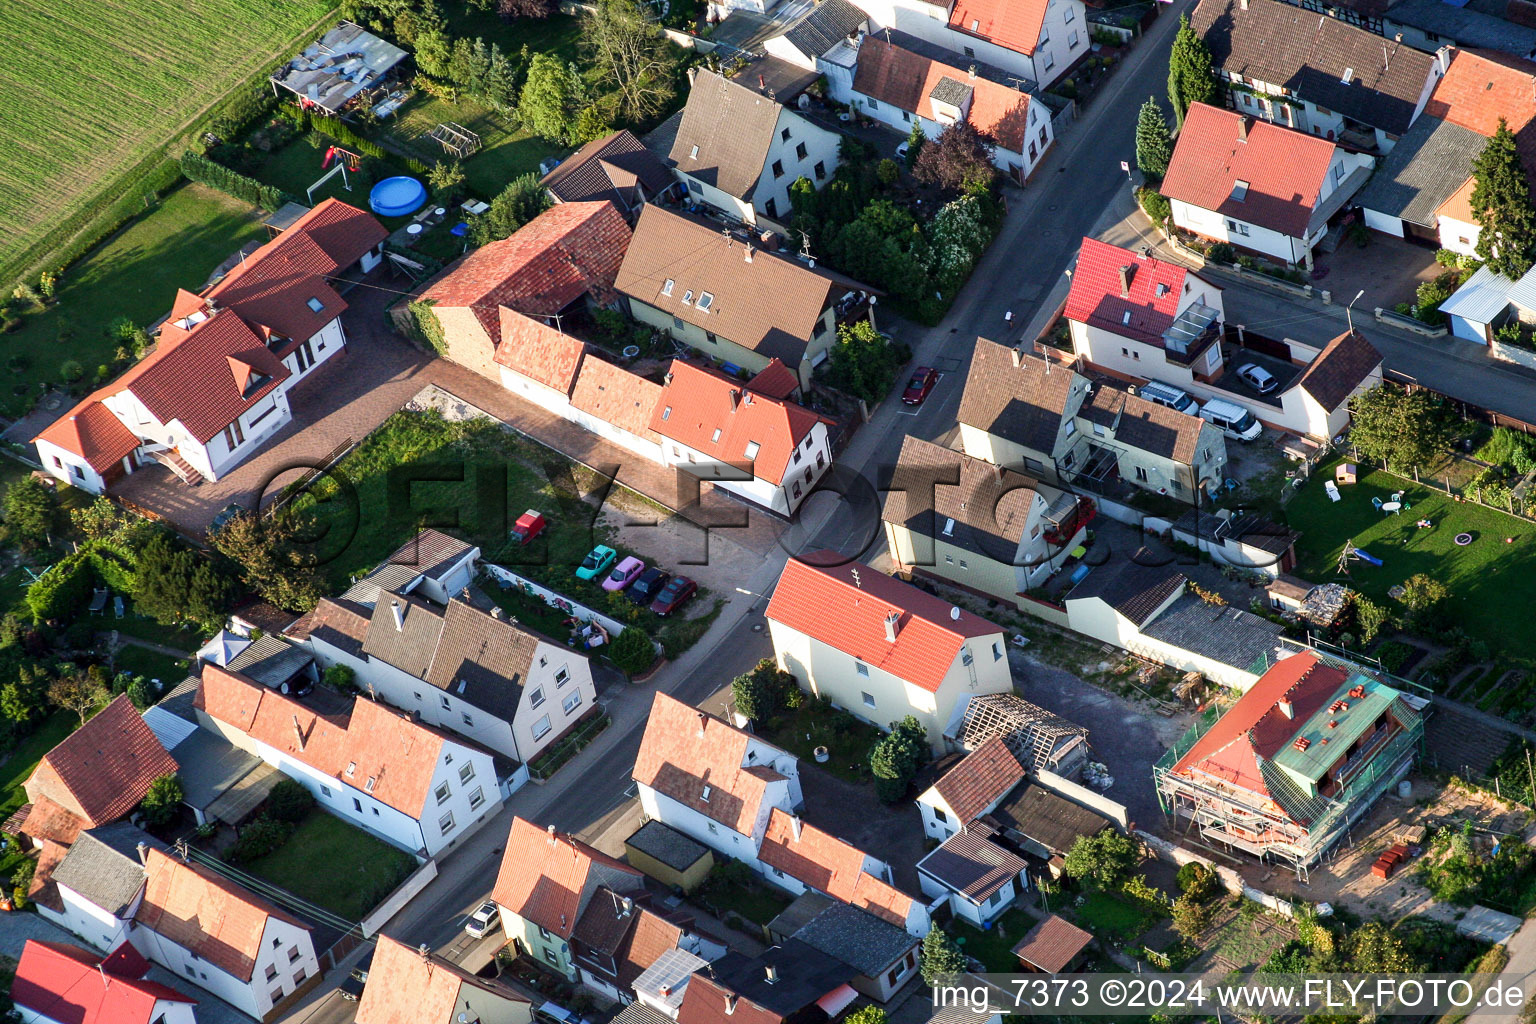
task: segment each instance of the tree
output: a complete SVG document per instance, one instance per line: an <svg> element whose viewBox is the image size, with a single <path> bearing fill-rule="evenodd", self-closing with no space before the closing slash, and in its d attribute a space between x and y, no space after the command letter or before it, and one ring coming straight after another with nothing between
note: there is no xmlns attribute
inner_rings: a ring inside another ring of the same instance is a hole
<svg viewBox="0 0 1536 1024"><path fill-rule="evenodd" d="M136 562L134 598L137 609L165 625L191 621L204 626L215 627L223 621L231 598L228 582L203 555L183 545L164 531L157 533L145 543Z"/></svg>
<svg viewBox="0 0 1536 1024"><path fill-rule="evenodd" d="M542 52L533 55L518 107L518 115L529 129L549 142L564 143L568 141L573 121L585 98L583 83L574 68L551 54Z"/></svg>
<svg viewBox="0 0 1536 1024"><path fill-rule="evenodd" d="M35 664L22 664L13 678L0 687L0 709L11 722L21 725L31 721L46 709L48 697L49 677L45 669Z"/></svg>
<svg viewBox="0 0 1536 1024"><path fill-rule="evenodd" d="M110 696L109 689L97 673L72 671L60 675L49 682L47 689L47 700L56 707L76 712L83 726L91 712L108 700Z"/></svg>
<svg viewBox="0 0 1536 1024"><path fill-rule="evenodd" d="M1204 903L1191 897L1187 892L1176 900L1171 909L1171 927L1186 941L1193 942L1203 933L1210 922L1212 914L1210 908Z"/></svg>
<svg viewBox="0 0 1536 1024"><path fill-rule="evenodd" d="M914 716L908 715L899 722L892 723L890 732L871 748L870 763L875 780L876 795L884 802L894 803L905 796L911 780L918 770L928 759L930 752L925 729Z"/></svg>
<svg viewBox="0 0 1536 1024"><path fill-rule="evenodd" d="M436 163L427 173L427 180L439 202L450 204L462 191L466 179L461 164L457 161Z"/></svg>
<svg viewBox="0 0 1536 1024"><path fill-rule="evenodd" d="M612 129L597 104L587 104L577 115L570 128L570 141L577 146L608 136Z"/></svg>
<svg viewBox="0 0 1536 1024"><path fill-rule="evenodd" d="M848 1015L844 1020L844 1024L888 1024L888 1016L886 1011L881 1007L874 1005L867 1005Z"/></svg>
<svg viewBox="0 0 1536 1024"><path fill-rule="evenodd" d="M657 656L651 638L639 627L631 625L626 627L609 645L608 654L609 660L629 677L644 672L654 664Z"/></svg>
<svg viewBox="0 0 1536 1024"><path fill-rule="evenodd" d="M506 22L521 18L546 19L558 9L558 0L496 0L495 9L498 16Z"/></svg>
<svg viewBox="0 0 1536 1024"><path fill-rule="evenodd" d="M921 954L921 972L924 982L932 986L937 979L945 975L966 973L968 966L966 956L952 938L935 923L923 940Z"/></svg>
<svg viewBox="0 0 1536 1024"><path fill-rule="evenodd" d="M355 686L356 672L349 666L338 663L328 666L325 670L322 677L324 684L343 693L351 693Z"/></svg>
<svg viewBox="0 0 1536 1024"><path fill-rule="evenodd" d="M1171 159L1173 143L1170 132L1160 105L1154 96L1149 96L1140 109L1135 136L1137 166L1149 178L1161 179L1166 172Z"/></svg>
<svg viewBox="0 0 1536 1024"><path fill-rule="evenodd" d="M1201 36L1194 31L1186 13L1180 17L1180 26L1173 44L1169 60L1168 92L1178 125L1182 125L1190 106L1195 103L1216 104L1220 95L1211 52Z"/></svg>
<svg viewBox="0 0 1536 1024"><path fill-rule="evenodd" d="M1074 843L1064 860L1063 869L1067 874L1090 888L1113 889L1122 884L1140 859L1140 851L1133 839L1111 827L1091 836L1080 836Z"/></svg>
<svg viewBox="0 0 1536 1024"><path fill-rule="evenodd" d="M297 824L305 819L316 806L316 799L303 785L291 779L284 779L273 787L267 799L266 806L267 813L277 820Z"/></svg>
<svg viewBox="0 0 1536 1024"><path fill-rule="evenodd" d="M1418 467L1437 457L1449 445L1451 437L1442 411L1427 391L1408 391L1393 384L1382 384L1350 400L1351 422L1350 441L1364 456L1401 471Z"/></svg>
<svg viewBox="0 0 1536 1024"><path fill-rule="evenodd" d="M1391 620L1391 613L1387 608L1372 601L1358 592L1351 591L1351 601L1355 614L1356 630L1362 645L1369 644Z"/></svg>
<svg viewBox="0 0 1536 1024"><path fill-rule="evenodd" d="M1180 866L1176 876L1176 882L1182 894L1198 902L1205 902L1215 895L1219 887L1215 873L1206 865L1196 861L1192 861Z"/></svg>
<svg viewBox="0 0 1536 1024"><path fill-rule="evenodd" d="M995 180L996 170L992 162L993 144L966 119L946 126L932 145L923 146L914 166L914 175L919 181L957 192L986 189Z"/></svg>
<svg viewBox="0 0 1536 1024"><path fill-rule="evenodd" d="M54 490L28 474L15 482L6 491L3 504L4 520L8 534L26 548L36 548L48 543L57 515L57 504Z"/></svg>
<svg viewBox="0 0 1536 1024"><path fill-rule="evenodd" d="M149 789L139 806L147 824L153 828L163 828L176 820L184 795L183 787L176 774L172 773L160 776L153 780Z"/></svg>
<svg viewBox="0 0 1536 1024"><path fill-rule="evenodd" d="M1496 131L1473 162L1474 187L1471 198L1472 215L1481 228L1476 246L1477 256L1492 270L1511 280L1518 280L1531 268L1536 247L1536 208L1532 204L1529 181L1517 150L1515 137L1501 117Z"/></svg>
<svg viewBox="0 0 1536 1024"><path fill-rule="evenodd" d="M838 325L838 339L832 347L827 370L827 381L833 386L872 404L881 401L894 383L897 370L905 361L886 338L875 330L874 326L866 320Z"/></svg>
<svg viewBox="0 0 1536 1024"><path fill-rule="evenodd" d="M1348 944L1350 971L1362 973L1411 973L1424 969L1415 960L1403 940L1379 921L1369 921L1351 932Z"/></svg>
<svg viewBox="0 0 1536 1024"><path fill-rule="evenodd" d="M233 563L244 582L268 602L288 610L306 610L313 608L324 591L321 578L312 555L301 550L298 541L296 517L290 514L280 514L265 518L241 512L208 536L212 546Z"/></svg>
<svg viewBox="0 0 1536 1024"><path fill-rule="evenodd" d="M781 670L772 658L764 658L751 671L735 678L732 683L733 702L737 712L749 719L759 722L765 720L787 705L786 697L789 691L797 688L794 676Z"/></svg>
<svg viewBox="0 0 1536 1024"><path fill-rule="evenodd" d="M632 0L598 0L596 7L582 16L582 47L606 85L616 92L619 116L631 122L642 121L660 112L674 96L677 62L676 52L663 33L648 5L636 3Z"/></svg>
<svg viewBox="0 0 1536 1024"><path fill-rule="evenodd" d="M85 507L72 510L70 514L71 521L76 528L89 539L95 540L109 537L128 521L117 505L105 496L101 496Z"/></svg>
<svg viewBox="0 0 1536 1024"><path fill-rule="evenodd" d="M914 119L907 141L908 148L904 158L908 170L914 169L926 142L927 138L919 121Z"/></svg>
<svg viewBox="0 0 1536 1024"><path fill-rule="evenodd" d="M471 221L471 236L476 245L482 245L507 237L548 208L550 201L546 192L535 174L529 173L513 179L492 201L489 209Z"/></svg>

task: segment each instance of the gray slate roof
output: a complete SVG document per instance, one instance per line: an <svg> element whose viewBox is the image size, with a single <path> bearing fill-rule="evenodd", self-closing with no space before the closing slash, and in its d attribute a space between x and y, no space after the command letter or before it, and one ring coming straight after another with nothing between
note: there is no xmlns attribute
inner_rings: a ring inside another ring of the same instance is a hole
<svg viewBox="0 0 1536 1024"><path fill-rule="evenodd" d="M956 107L963 107L972 91L970 86L948 76L942 76L930 92L930 99Z"/></svg>
<svg viewBox="0 0 1536 1024"><path fill-rule="evenodd" d="M739 83L702 68L694 77L677 135L669 155L672 164L691 177L741 199L749 200L763 171L781 108L775 101Z"/></svg>
<svg viewBox="0 0 1536 1024"><path fill-rule="evenodd" d="M1486 144L1486 140L1475 132L1426 114L1421 116L1382 161L1371 179L1355 199L1365 209L1396 217L1424 228L1436 229L1436 210L1460 188L1471 175L1473 160ZM1430 0L1438 6L1441 0Z"/></svg>
<svg viewBox="0 0 1536 1024"><path fill-rule="evenodd" d="M1067 601L1097 598L1108 604L1138 627L1143 627L1158 607L1188 580L1175 564L1160 565L1150 564L1158 559L1143 549L1134 556L1117 556L1114 560L1091 571L1066 597Z"/></svg>
<svg viewBox="0 0 1536 1024"><path fill-rule="evenodd" d="M194 702L199 684L198 677L189 676L168 691L155 706L189 722L197 723Z"/></svg>
<svg viewBox="0 0 1536 1024"><path fill-rule="evenodd" d="M1529 27L1474 8L1471 4L1461 7L1439 0L1401 0L1389 8L1385 20L1437 34L1444 43L1454 43L1464 47L1496 50L1527 59L1536 59L1536 27Z"/></svg>
<svg viewBox="0 0 1536 1024"><path fill-rule="evenodd" d="M1035 842L1055 854L1064 855L1079 837L1094 835L1113 824L1108 818L1063 798L1037 784L1025 782L988 816L995 823Z"/></svg>
<svg viewBox="0 0 1536 1024"><path fill-rule="evenodd" d="M684 871L710 852L708 848L658 820L650 820L625 840L626 844L679 871Z"/></svg>
<svg viewBox="0 0 1536 1024"><path fill-rule="evenodd" d="M821 0L799 21L782 33L801 53L811 57L822 56L839 42L856 33L867 20L867 14L846 0Z"/></svg>
<svg viewBox="0 0 1536 1024"><path fill-rule="evenodd" d="M867 977L878 978L919 942L902 928L887 922L861 909L842 903L835 903L819 914L797 932L794 937L827 955L836 958Z"/></svg>
<svg viewBox="0 0 1536 1024"><path fill-rule="evenodd" d="M1229 606L1211 606L1194 595L1186 594L1153 621L1141 629L1142 634L1242 670L1262 670L1264 664L1271 661L1283 627L1275 623Z"/></svg>
<svg viewBox="0 0 1536 1024"><path fill-rule="evenodd" d="M182 783L185 802L196 809L205 810L226 791L263 763L260 758L237 747L212 730L199 728L173 748L172 754L180 767L178 775Z"/></svg>
<svg viewBox="0 0 1536 1024"><path fill-rule="evenodd" d="M136 849L140 842L165 852L165 845L131 823L120 822L82 832L53 872L53 880L80 894L94 905L115 916L121 916L136 897L146 875Z"/></svg>
<svg viewBox="0 0 1536 1024"><path fill-rule="evenodd" d="M264 686L276 688L287 682L313 662L313 655L278 635L264 634L251 643L225 666L231 671L243 673Z"/></svg>

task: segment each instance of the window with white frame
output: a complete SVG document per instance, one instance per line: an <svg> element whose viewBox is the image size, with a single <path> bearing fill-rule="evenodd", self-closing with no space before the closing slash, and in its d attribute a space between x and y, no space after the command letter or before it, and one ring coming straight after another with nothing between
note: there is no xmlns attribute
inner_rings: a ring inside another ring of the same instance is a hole
<svg viewBox="0 0 1536 1024"><path fill-rule="evenodd" d="M867 665L860 661L856 661L856 671L858 675L865 677L869 676L869 670Z"/></svg>
<svg viewBox="0 0 1536 1024"><path fill-rule="evenodd" d="M582 701L581 695L579 691L574 691L566 696L562 703L563 710L568 714L572 712L581 705Z"/></svg>
<svg viewBox="0 0 1536 1024"><path fill-rule="evenodd" d="M446 802L451 796L451 788L448 782L444 781L438 785L435 791L436 802L439 804Z"/></svg>
<svg viewBox="0 0 1536 1024"><path fill-rule="evenodd" d="M439 820L439 828L441 833L445 835L452 831L455 826L454 816L451 811L443 814Z"/></svg>
<svg viewBox="0 0 1536 1024"><path fill-rule="evenodd" d="M536 721L532 728L532 734L534 739L540 739L549 734L552 728L550 717L547 714Z"/></svg>
<svg viewBox="0 0 1536 1024"><path fill-rule="evenodd" d="M870 693L862 690L861 695L862 702L866 707L873 708L877 707L875 697Z"/></svg>
<svg viewBox="0 0 1536 1024"><path fill-rule="evenodd" d="M475 776L474 766L471 762L467 762L459 769L459 776L462 783L466 784L472 780Z"/></svg>
<svg viewBox="0 0 1536 1024"><path fill-rule="evenodd" d="M529 698L530 702L530 707L535 708L539 707L544 703L546 698L542 686L532 691Z"/></svg>
<svg viewBox="0 0 1536 1024"><path fill-rule="evenodd" d="M483 804L485 800L482 788L477 786L471 793L469 799L469 805L472 810L478 809Z"/></svg>

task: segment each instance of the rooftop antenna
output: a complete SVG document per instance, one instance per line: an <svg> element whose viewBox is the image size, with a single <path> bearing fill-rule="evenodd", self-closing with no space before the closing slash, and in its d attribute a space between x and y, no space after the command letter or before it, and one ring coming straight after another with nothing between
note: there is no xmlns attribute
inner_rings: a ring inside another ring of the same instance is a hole
<svg viewBox="0 0 1536 1024"><path fill-rule="evenodd" d="M1361 289L1348 305L1346 309L1346 313L1349 331L1352 335L1354 332L1352 317L1352 308L1354 304L1359 298L1363 296L1363 289Z"/></svg>
<svg viewBox="0 0 1536 1024"><path fill-rule="evenodd" d="M859 572L857 568L852 568L851 574L856 587L862 589L862 586Z"/></svg>

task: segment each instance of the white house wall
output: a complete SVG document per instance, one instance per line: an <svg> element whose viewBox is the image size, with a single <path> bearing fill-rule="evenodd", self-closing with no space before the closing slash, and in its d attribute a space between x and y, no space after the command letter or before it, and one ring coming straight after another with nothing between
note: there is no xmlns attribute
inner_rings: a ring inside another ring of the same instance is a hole
<svg viewBox="0 0 1536 1024"><path fill-rule="evenodd" d="M572 419L568 395L520 373L506 366L497 364L502 385L506 389L563 418Z"/></svg>
<svg viewBox="0 0 1536 1024"><path fill-rule="evenodd" d="M105 491L105 482L84 458L45 440L40 439L35 442L41 464L48 473L63 482L98 495Z"/></svg>
<svg viewBox="0 0 1536 1024"><path fill-rule="evenodd" d="M529 762L567 731L572 724L591 709L595 702L595 689L588 660L567 649L540 641L512 726L513 735L521 761ZM562 669L566 671L565 681L557 682L556 677ZM540 690L544 697L536 708L533 703ZM546 716L549 720L547 731L541 723ZM541 658L547 662L543 667L538 664ZM570 708L566 709L567 702L574 702Z"/></svg>
<svg viewBox="0 0 1536 1024"><path fill-rule="evenodd" d="M1012 73L1031 79L1043 88L1049 86L1089 51L1090 40L1084 5L1080 0L1050 0L1042 28L1047 41L1037 46L1033 57L952 28L948 25L948 7L917 0L859 0L858 6L870 15L870 31L889 28L905 32L945 48L959 56L978 59Z"/></svg>
<svg viewBox="0 0 1536 1024"><path fill-rule="evenodd" d="M647 819L660 821L718 852L746 863L755 870L763 870L757 859L757 846L761 833L757 837L744 835L648 786L637 785L642 807Z"/></svg>
<svg viewBox="0 0 1536 1024"><path fill-rule="evenodd" d="M1261 253L1288 263L1300 262L1305 248L1300 240L1265 227L1230 218L1220 213L1193 206L1181 200L1171 199L1170 203L1174 225L1201 235Z"/></svg>
<svg viewBox="0 0 1536 1024"><path fill-rule="evenodd" d="M67 886L60 883L57 887L64 911L58 912L37 902L36 907L41 916L73 934L103 953L109 952L127 937L131 920L142 897L142 889L129 906L126 918L117 918Z"/></svg>
<svg viewBox="0 0 1536 1024"><path fill-rule="evenodd" d="M1142 634L1133 623L1100 599L1073 600L1069 597L1066 603L1070 628L1081 633L1181 671L1198 671L1215 684L1245 691L1259 678L1254 674ZM1163 607L1177 599L1177 592Z"/></svg>
<svg viewBox="0 0 1536 1024"><path fill-rule="evenodd" d="M242 1011L259 1019L306 981L321 973L309 931L274 917L269 916L249 982L227 973L183 947L142 926L134 927L131 936L132 944L148 959L176 975L193 982ZM300 954L290 962L290 952L296 948ZM268 969L275 969L275 977L268 979ZM302 979L294 980L301 971Z"/></svg>

